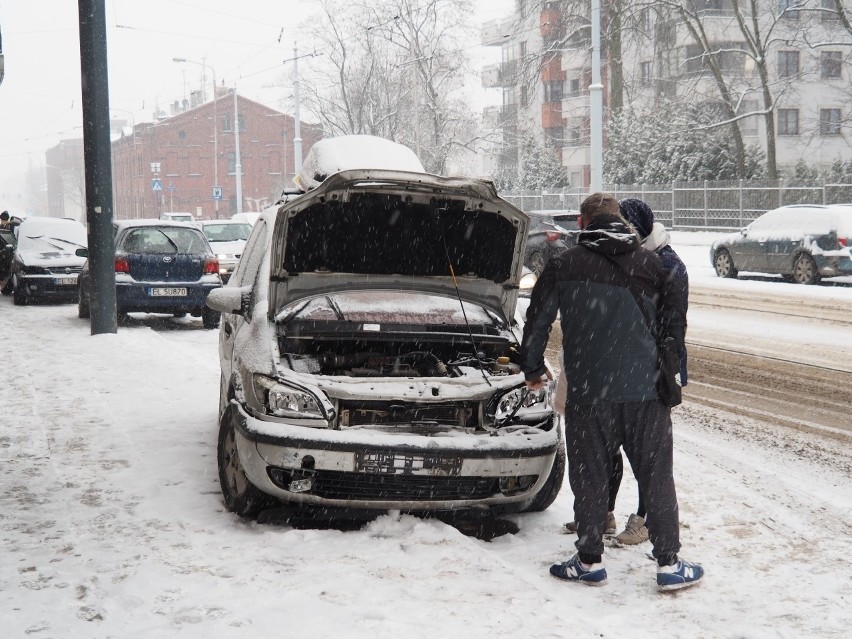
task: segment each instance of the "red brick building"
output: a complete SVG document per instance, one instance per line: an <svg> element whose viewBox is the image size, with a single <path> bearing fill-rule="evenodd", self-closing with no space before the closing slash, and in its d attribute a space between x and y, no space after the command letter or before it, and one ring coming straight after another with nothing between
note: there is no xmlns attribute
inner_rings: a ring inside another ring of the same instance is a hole
<svg viewBox="0 0 852 639"><path fill-rule="evenodd" d="M162 212L190 212L200 219L228 218L237 211L236 190L236 165L233 92L204 104L155 123L138 124L127 134L112 143L114 219L155 218ZM294 173L294 118L239 95L238 99L240 156L242 171L242 210L248 212L259 211L274 202L284 186L291 186ZM322 135L318 126L302 123L301 130L303 156ZM221 186L222 198L218 203L213 197L213 186Z"/></svg>

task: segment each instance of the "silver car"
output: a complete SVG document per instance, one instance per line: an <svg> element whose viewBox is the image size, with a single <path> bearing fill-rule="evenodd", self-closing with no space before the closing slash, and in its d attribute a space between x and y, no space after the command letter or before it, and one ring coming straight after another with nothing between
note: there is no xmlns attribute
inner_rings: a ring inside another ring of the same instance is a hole
<svg viewBox="0 0 852 639"><path fill-rule="evenodd" d="M220 332L221 385L218 460L221 487L227 507L242 516L253 516L274 500L366 511L397 509L404 511L534 511L546 509L560 492L565 466L564 440L547 391L527 392L518 362L520 331L515 312L529 217L498 197L491 182L404 172L355 170L333 174L313 190L282 202L259 218L229 285L209 293L207 305L222 312Z"/></svg>

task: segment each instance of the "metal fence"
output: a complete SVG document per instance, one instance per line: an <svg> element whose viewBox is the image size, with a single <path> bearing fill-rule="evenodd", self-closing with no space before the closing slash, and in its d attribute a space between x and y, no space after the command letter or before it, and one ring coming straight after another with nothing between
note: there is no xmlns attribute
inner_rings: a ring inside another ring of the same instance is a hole
<svg viewBox="0 0 852 639"><path fill-rule="evenodd" d="M785 180L769 181L741 181L720 182L677 182L665 185L616 185L604 190L615 195L619 200L630 197L645 200L655 213L655 219L669 228L684 230L734 230L744 227L764 212L781 206L795 204L819 204L852 203L852 184L795 184ZM565 188L501 193L502 197L523 210L559 209L578 210L581 202L589 194L585 188Z"/></svg>

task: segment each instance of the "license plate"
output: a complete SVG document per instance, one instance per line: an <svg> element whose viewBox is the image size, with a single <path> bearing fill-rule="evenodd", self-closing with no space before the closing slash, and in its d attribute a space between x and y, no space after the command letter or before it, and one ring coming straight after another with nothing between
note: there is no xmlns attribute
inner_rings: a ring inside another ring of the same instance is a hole
<svg viewBox="0 0 852 639"><path fill-rule="evenodd" d="M380 452L356 452L356 471L376 474L421 474L451 476L458 475L461 471L462 460L459 458L440 455L436 455L384 451Z"/></svg>
<svg viewBox="0 0 852 639"><path fill-rule="evenodd" d="M57 285L66 286L74 286L78 283L76 278L58 278L54 281Z"/></svg>
<svg viewBox="0 0 852 639"><path fill-rule="evenodd" d="M149 288L149 295L153 297L183 297L187 296L187 288L175 288L164 287L160 288Z"/></svg>

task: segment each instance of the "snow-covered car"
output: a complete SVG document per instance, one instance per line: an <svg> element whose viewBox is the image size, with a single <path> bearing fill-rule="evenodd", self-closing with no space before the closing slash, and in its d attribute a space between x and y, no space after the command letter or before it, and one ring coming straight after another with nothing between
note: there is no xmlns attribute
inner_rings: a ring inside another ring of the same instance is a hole
<svg viewBox="0 0 852 639"><path fill-rule="evenodd" d="M205 302L209 292L222 286L222 281L219 275L219 263L201 230L193 224L160 220L131 220L114 222L116 298L116 308L119 323L123 323L129 312L166 313L182 316L188 313L201 318L204 328L216 328L219 324L219 313L207 307ZM80 274L77 288L78 314L80 318L88 318L90 313L92 281L87 261Z"/></svg>
<svg viewBox="0 0 852 639"><path fill-rule="evenodd" d="M320 185L260 216L229 285L210 293L207 304L222 313L219 345L221 368L218 455L220 482L226 507L242 516L253 516L274 500L355 511L540 511L550 506L561 488L565 465L564 440L547 391L528 392L518 362L520 327L514 318L529 216L497 196L492 182L400 171L350 170L322 177Z"/></svg>
<svg viewBox="0 0 852 639"><path fill-rule="evenodd" d="M821 278L852 274L852 207L841 205L790 205L768 211L740 231L717 240L710 248L710 258L718 277L735 278L740 271L780 274L787 280L803 284L816 284Z"/></svg>
<svg viewBox="0 0 852 639"><path fill-rule="evenodd" d="M22 221L15 232L17 240L9 268L9 275L2 290L3 294L11 294L15 305L24 305L35 299L72 303L76 296L77 279L85 260L75 254L77 249L87 247L86 228L80 223L72 219L31 216Z"/></svg>
<svg viewBox="0 0 852 639"><path fill-rule="evenodd" d="M187 212L169 212L160 214L159 220L193 223L195 222L195 218L191 213Z"/></svg>
<svg viewBox="0 0 852 639"><path fill-rule="evenodd" d="M201 223L202 229L214 253L219 261L219 272L223 282L227 282L233 272L242 253L246 242L252 230L252 224L231 220L218 220L216 221L205 221Z"/></svg>

